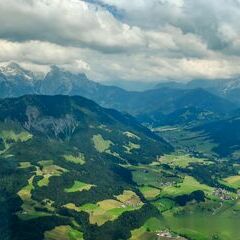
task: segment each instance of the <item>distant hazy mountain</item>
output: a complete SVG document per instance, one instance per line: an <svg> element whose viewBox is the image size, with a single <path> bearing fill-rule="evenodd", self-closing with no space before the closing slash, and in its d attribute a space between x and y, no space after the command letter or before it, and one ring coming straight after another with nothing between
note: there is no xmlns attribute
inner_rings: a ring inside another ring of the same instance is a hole
<svg viewBox="0 0 240 240"><path fill-rule="evenodd" d="M119 80L116 80L112 81L107 81L103 82L104 85L109 86L116 86L128 91L144 91L152 89L156 86L156 82L147 82L135 81Z"/></svg>
<svg viewBox="0 0 240 240"><path fill-rule="evenodd" d="M225 79L205 80L193 80L189 82L185 83L172 82L160 83L156 85L156 88L163 88L168 87L166 88L190 89L201 88L209 91L210 92L227 99L238 104L240 104L240 100L239 96L240 92L240 78L235 78L231 79Z"/></svg>

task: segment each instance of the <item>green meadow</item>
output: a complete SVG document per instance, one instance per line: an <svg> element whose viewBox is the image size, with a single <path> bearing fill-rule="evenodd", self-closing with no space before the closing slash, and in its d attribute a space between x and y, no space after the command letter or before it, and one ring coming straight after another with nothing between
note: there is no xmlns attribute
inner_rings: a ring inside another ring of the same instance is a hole
<svg viewBox="0 0 240 240"><path fill-rule="evenodd" d="M77 230L76 230L69 226L59 226L49 231L45 232L44 236L44 240L83 240L83 233Z"/></svg>
<svg viewBox="0 0 240 240"><path fill-rule="evenodd" d="M159 159L159 162L162 164L167 164L173 167L180 167L184 168L188 167L191 163L205 164L209 164L209 162L205 161L208 159L205 159L193 157L187 154L178 153L174 153L176 154L165 155Z"/></svg>
<svg viewBox="0 0 240 240"><path fill-rule="evenodd" d="M70 193L76 192L80 192L85 190L87 191L91 189L91 188L95 186L93 185L84 183L79 181L75 181L72 187L70 188L65 189L65 192Z"/></svg>
<svg viewBox="0 0 240 240"><path fill-rule="evenodd" d="M97 134L99 135L94 135L92 139L95 147L98 152L102 153L107 151L113 144L110 140L106 140L101 136L103 135Z"/></svg>
<svg viewBox="0 0 240 240"><path fill-rule="evenodd" d="M160 197L175 197L180 195L189 194L193 192L193 191L200 190L204 191L207 195L212 195L213 190L214 189L204 184L199 183L197 180L190 176L185 176L182 182L177 184L173 186L168 186L163 188L160 195L162 196Z"/></svg>
<svg viewBox="0 0 240 240"><path fill-rule="evenodd" d="M89 220L91 224L96 224L100 226L107 222L115 220L125 212L133 211L138 209L142 207L144 205L143 204L140 199L134 192L130 191L124 191L122 195L115 196L115 199L107 199L99 202L95 204L86 204L82 206L78 207L74 204L70 203L65 205L64 207L68 209L74 210L78 212L82 212L80 211L87 212L89 215Z"/></svg>

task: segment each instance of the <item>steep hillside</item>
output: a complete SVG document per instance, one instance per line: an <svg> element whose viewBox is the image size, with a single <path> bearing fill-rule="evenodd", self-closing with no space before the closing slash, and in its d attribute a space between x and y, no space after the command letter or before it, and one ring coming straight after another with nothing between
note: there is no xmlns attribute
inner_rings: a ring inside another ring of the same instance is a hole
<svg viewBox="0 0 240 240"><path fill-rule="evenodd" d="M143 112L137 114L138 119L142 122L153 126L168 125L188 124L196 122L205 122L215 120L225 116L224 115L234 110L236 106L230 102L226 100L216 96L202 89L183 90L179 89L175 89L163 88L164 89L153 90L148 93L152 95L152 100L158 95L162 101L160 102L149 103Z"/></svg>
<svg viewBox="0 0 240 240"><path fill-rule="evenodd" d="M209 123L205 124L193 129L195 131L202 131L204 136L208 139L209 139L217 145L214 150L221 156L228 156L232 154L237 158L239 158L240 150L240 116L238 113L238 116Z"/></svg>
<svg viewBox="0 0 240 240"><path fill-rule="evenodd" d="M53 96L25 96L20 98L0 100L0 107L0 211L5 217L1 220L0 233L1 239L22 240L49 240L60 231L62 237L69 233L72 239L92 239L113 239L116 233L124 239L130 238L130 230L141 226L147 218L156 215L156 210L148 204L133 181L131 171L124 166L152 163L159 155L172 151L172 147L159 137L136 122L131 116L122 114L116 111L102 108L93 102L81 97ZM105 215L101 212L100 218L92 218L89 209L98 208L99 201L113 210ZM122 226L123 221L132 223ZM78 206L83 206L82 210L78 210Z"/></svg>
<svg viewBox="0 0 240 240"><path fill-rule="evenodd" d="M173 112L168 114L164 114L160 111L156 111L151 113L145 114L141 114L137 116L138 120L143 123L147 125L152 127L169 126L174 126L178 125L185 126L191 125L200 124L204 123L221 119L224 115L225 114L221 113L215 111L205 110L202 108L195 107L191 106L193 107L188 107L177 109L177 110Z"/></svg>

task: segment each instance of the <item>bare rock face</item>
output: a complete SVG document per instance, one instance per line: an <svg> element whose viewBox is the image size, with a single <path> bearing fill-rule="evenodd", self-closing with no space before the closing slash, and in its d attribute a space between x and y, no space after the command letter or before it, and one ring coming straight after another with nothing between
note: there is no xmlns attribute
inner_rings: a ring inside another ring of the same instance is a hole
<svg viewBox="0 0 240 240"><path fill-rule="evenodd" d="M50 138L54 137L54 138L58 139L69 140L74 133L77 127L78 127L78 123L77 120L75 120L73 116L69 114L67 114L63 117L59 118L55 118L51 116L42 116L37 108L33 106L28 106L26 110L27 121L24 123L24 127L29 131L35 131L46 135Z"/></svg>

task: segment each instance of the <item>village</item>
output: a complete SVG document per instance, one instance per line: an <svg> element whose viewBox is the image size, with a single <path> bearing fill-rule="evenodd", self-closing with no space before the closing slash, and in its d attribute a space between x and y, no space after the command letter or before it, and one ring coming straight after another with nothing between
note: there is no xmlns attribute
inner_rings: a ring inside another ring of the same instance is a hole
<svg viewBox="0 0 240 240"><path fill-rule="evenodd" d="M187 239L180 236L177 236L173 234L168 230L164 230L164 231L157 232L157 236L158 238L156 239L161 240L187 240Z"/></svg>
<svg viewBox="0 0 240 240"><path fill-rule="evenodd" d="M235 200L240 198L240 190L237 191L237 195L235 198L232 193L224 189L220 188L216 188L213 193L213 195L219 198L220 200L225 201L231 200Z"/></svg>

